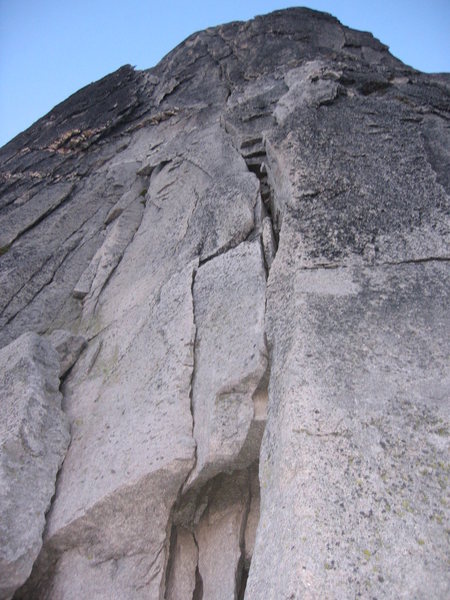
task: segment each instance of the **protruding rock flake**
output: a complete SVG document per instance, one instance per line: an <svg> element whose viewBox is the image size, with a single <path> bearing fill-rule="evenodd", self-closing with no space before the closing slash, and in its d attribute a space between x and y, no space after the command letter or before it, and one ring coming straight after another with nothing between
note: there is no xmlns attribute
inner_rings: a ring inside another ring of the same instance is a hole
<svg viewBox="0 0 450 600"><path fill-rule="evenodd" d="M401 63L371 34L348 29L330 15L298 7L195 33L147 72L125 66L72 96L0 150L0 600L281 600L363 598L444 599L450 595L448 524L449 390L449 233L450 80L447 74L425 75Z"/></svg>
<svg viewBox="0 0 450 600"><path fill-rule="evenodd" d="M54 330L49 336L50 343L58 353L60 362L59 378L63 378L75 363L87 345L86 339L81 335L77 335L65 330Z"/></svg>
<svg viewBox="0 0 450 600"><path fill-rule="evenodd" d="M185 486L189 489L197 480L204 482L223 471L234 470L247 466L259 457L260 440L254 448L246 448L257 412L254 396L267 369L267 360L264 336L265 278L263 258L260 244L258 240L245 243L209 261L198 269L193 290L196 327L195 368L192 392L194 425L193 433L197 448L196 465Z"/></svg>

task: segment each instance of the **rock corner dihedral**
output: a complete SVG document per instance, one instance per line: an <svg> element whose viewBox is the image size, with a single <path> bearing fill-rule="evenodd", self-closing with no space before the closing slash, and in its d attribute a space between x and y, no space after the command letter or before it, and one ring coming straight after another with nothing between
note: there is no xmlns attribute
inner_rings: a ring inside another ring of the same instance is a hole
<svg viewBox="0 0 450 600"><path fill-rule="evenodd" d="M331 16L300 7L210 29L191 36L153 68L142 72L127 66L76 93L0 150L0 600L130 599L181 600L297 600L309 598L448 598L448 551L449 293L450 75L423 74L399 62L373 35L348 29Z"/></svg>

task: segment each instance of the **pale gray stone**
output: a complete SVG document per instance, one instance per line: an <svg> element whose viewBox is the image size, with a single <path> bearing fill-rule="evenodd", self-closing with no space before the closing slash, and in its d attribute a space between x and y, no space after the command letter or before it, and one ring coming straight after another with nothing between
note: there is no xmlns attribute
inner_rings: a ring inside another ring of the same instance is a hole
<svg viewBox="0 0 450 600"><path fill-rule="evenodd" d="M102 245L96 253L73 292L75 297L83 298L86 292L86 297L83 308L83 313L89 318L94 311L100 293L120 261L127 247L130 243L141 222L144 208L144 201L142 197L138 197L124 209L112 225Z"/></svg>
<svg viewBox="0 0 450 600"><path fill-rule="evenodd" d="M48 335L57 328L85 337L89 345L63 377L63 405L74 433L46 522L44 543L28 580L14 599L54 600L90 597L170 600L344 598L441 598L448 597L446 463L448 455L448 346L449 234L448 162L449 76L422 74L399 62L373 35L348 29L331 16L306 9L291 9L193 34L152 69L138 72L127 66L75 94L0 151L0 222L4 225L0 247L0 348L29 330Z"/></svg>
<svg viewBox="0 0 450 600"><path fill-rule="evenodd" d="M192 265L171 278L151 301L139 306L123 320L111 325L103 335L101 347L87 377L84 363L73 369L64 387L64 405L72 425L72 442L59 478L58 493L48 518L46 537L49 548L59 548L55 567L60 574L61 582L70 577L70 561L64 558L64 552L75 545L84 558L80 560L81 569L89 567L89 559L111 565L101 567L102 578L113 572L114 561L131 554L144 556L143 562L154 565L144 587L147 595L155 594L164 579L167 522L179 489L193 464L194 448L189 394L192 374L194 329L191 289L193 270ZM132 569L127 584L133 590L141 585L142 569ZM104 587L114 589L114 578ZM128 335L120 335L124 326ZM95 580L95 571L88 571Z"/></svg>
<svg viewBox="0 0 450 600"><path fill-rule="evenodd" d="M265 263L269 270L271 266L276 253L276 242L274 237L273 226L270 217L264 217L262 224L262 237L264 253Z"/></svg>
<svg viewBox="0 0 450 600"><path fill-rule="evenodd" d="M152 597L157 598L157 588L152 588L152 596L149 596L148 589L142 582L150 581L159 567L158 561L155 561L153 555L141 554L126 556L99 562L91 555L84 555L77 551L70 548L61 558L57 565L49 592L52 598L67 600L75 600L90 597L100 600L120 600L126 598L142 600ZM137 580L139 584L134 584Z"/></svg>
<svg viewBox="0 0 450 600"><path fill-rule="evenodd" d="M338 85L336 82L342 74L342 72L334 69L323 62L315 60L306 63L300 67L289 71L285 74L284 79L289 91L280 98L274 111L274 115L279 125L283 124L289 115L296 109L306 107L318 108L319 106L331 103L336 97L338 93Z"/></svg>
<svg viewBox="0 0 450 600"><path fill-rule="evenodd" d="M260 467L262 499L261 516L246 598L309 597L347 597L354 592L366 597L444 598L448 592L448 577L440 562L447 546L444 528L446 508L442 501L445 491L448 409L448 315L444 307L448 302L447 267L438 263L418 265L410 264L372 269L298 270L294 275L278 252L279 269L272 269L274 280L269 298L270 330L287 341L274 352L271 377L271 402ZM291 281L280 282L283 270ZM281 315L280 301L285 308Z"/></svg>
<svg viewBox="0 0 450 600"><path fill-rule="evenodd" d="M67 421L61 409L61 395L58 390L60 365L58 355L49 342L35 334L29 333L23 335L14 342L0 350L0 371L1 375L0 396L1 409L0 430L0 598L5 599L10 597L18 587L24 583L41 548L46 514L55 490L56 475L65 454L70 439Z"/></svg>
<svg viewBox="0 0 450 600"><path fill-rule="evenodd" d="M256 535L260 517L260 488L258 471L257 468L250 471L250 505L248 511L247 519L245 527L244 541L245 549L245 562L244 566L248 571L250 567L255 545Z"/></svg>
<svg viewBox="0 0 450 600"><path fill-rule="evenodd" d="M197 446L196 465L187 482L186 487L211 478L223 470L244 468L257 458L260 440L252 447L252 431L259 416L255 396L267 367L267 353L264 339L265 275L262 251L260 241L243 244L209 261L198 269L193 289L196 323L197 327L195 376L193 381L192 400L194 423L194 435Z"/></svg>
<svg viewBox="0 0 450 600"><path fill-rule="evenodd" d="M74 188L73 184L67 183L58 183L53 186L44 187L41 192L34 194L23 204L19 199L15 201L16 207L4 216L0 218L0 248L7 248L24 232L33 227L34 224L49 215L69 197Z"/></svg>
<svg viewBox="0 0 450 600"><path fill-rule="evenodd" d="M237 596L236 584L240 580L239 571L242 551L241 546L244 527L248 510L249 496L247 472L238 472L233 477L219 476L219 480L208 500L209 504L196 529L195 534L199 550L198 567L202 582L203 597L213 600L232 600Z"/></svg>
<svg viewBox="0 0 450 600"><path fill-rule="evenodd" d="M242 242L254 226L254 211L258 197L258 181L247 170L244 161L222 130L215 125L201 133L202 144L191 134L189 158L178 163L163 162L161 168L153 173L145 201L142 221L132 239L121 245L119 262L108 259L115 255L115 232L134 203L129 204L113 222L95 259L90 290L84 301L81 326L86 335L97 339L72 370L64 388L64 406L72 422L73 440L60 477L57 496L48 519L46 549L53 558L49 566L42 557L28 586L35 590L49 590L43 573L63 573L69 562L64 557L74 541L81 554L106 563L131 552L158 557L154 565L154 576L145 585L146 593L152 594L164 584L170 538L168 527L171 509L183 484L194 464L195 441L192 435L191 380L193 374L195 329L192 289L199 254L207 258ZM258 246L258 269L262 275L258 300L261 340L264 291L264 274L261 251ZM136 580L130 580L130 586L139 586L140 571L135 571ZM153 514L151 528L146 524L148 514ZM227 170L218 160L227 156ZM124 511L129 516L124 523L120 516ZM68 572L59 581L71 579ZM109 273L105 287L104 270ZM186 201L180 206L180 193Z"/></svg>
<svg viewBox="0 0 450 600"><path fill-rule="evenodd" d="M60 362L60 366L59 377L62 378L75 363L87 344L86 340L83 336L74 334L65 330L54 330L49 336L50 342L58 353Z"/></svg>
<svg viewBox="0 0 450 600"><path fill-rule="evenodd" d="M178 527L176 531L175 549L173 551L173 555L170 576L167 582L165 599L168 600L177 600L181 598L192 598L196 587L196 573L198 566L198 547L195 539L193 533L182 527Z"/></svg>

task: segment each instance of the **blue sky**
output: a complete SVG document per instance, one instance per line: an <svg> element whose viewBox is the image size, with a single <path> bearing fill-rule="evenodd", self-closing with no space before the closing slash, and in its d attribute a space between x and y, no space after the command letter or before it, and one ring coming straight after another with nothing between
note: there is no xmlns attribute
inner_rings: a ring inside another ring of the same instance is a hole
<svg viewBox="0 0 450 600"><path fill-rule="evenodd" d="M246 20L256 15L296 5L295 0L290 2L263 0L190 0L0 0L0 146L27 127L76 90L128 63L142 69L151 67L176 45L193 32L231 20ZM392 53L409 65L427 72L450 71L450 0L310 0L297 4L333 13L342 23L351 27L370 31L390 47Z"/></svg>

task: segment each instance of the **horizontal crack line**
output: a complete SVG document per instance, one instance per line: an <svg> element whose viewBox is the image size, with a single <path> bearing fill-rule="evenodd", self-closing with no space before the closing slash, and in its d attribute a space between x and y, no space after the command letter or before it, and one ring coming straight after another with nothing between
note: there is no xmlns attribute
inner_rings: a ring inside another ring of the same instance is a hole
<svg viewBox="0 0 450 600"><path fill-rule="evenodd" d="M341 431L321 432L313 432L305 428L300 428L298 429L293 429L293 432L296 433L304 434L310 437L317 437L321 438L332 437L338 437L351 438L351 432L347 429Z"/></svg>
<svg viewBox="0 0 450 600"><path fill-rule="evenodd" d="M316 265L298 267L300 271L328 270L339 269L345 269L358 267L371 268L376 268L386 266L398 266L408 264L418 264L434 262L450 262L450 257L442 256L444 257L427 257L407 259L398 261L387 261L370 264L366 263L358 264L357 263L351 264L327 263L320 263Z"/></svg>

